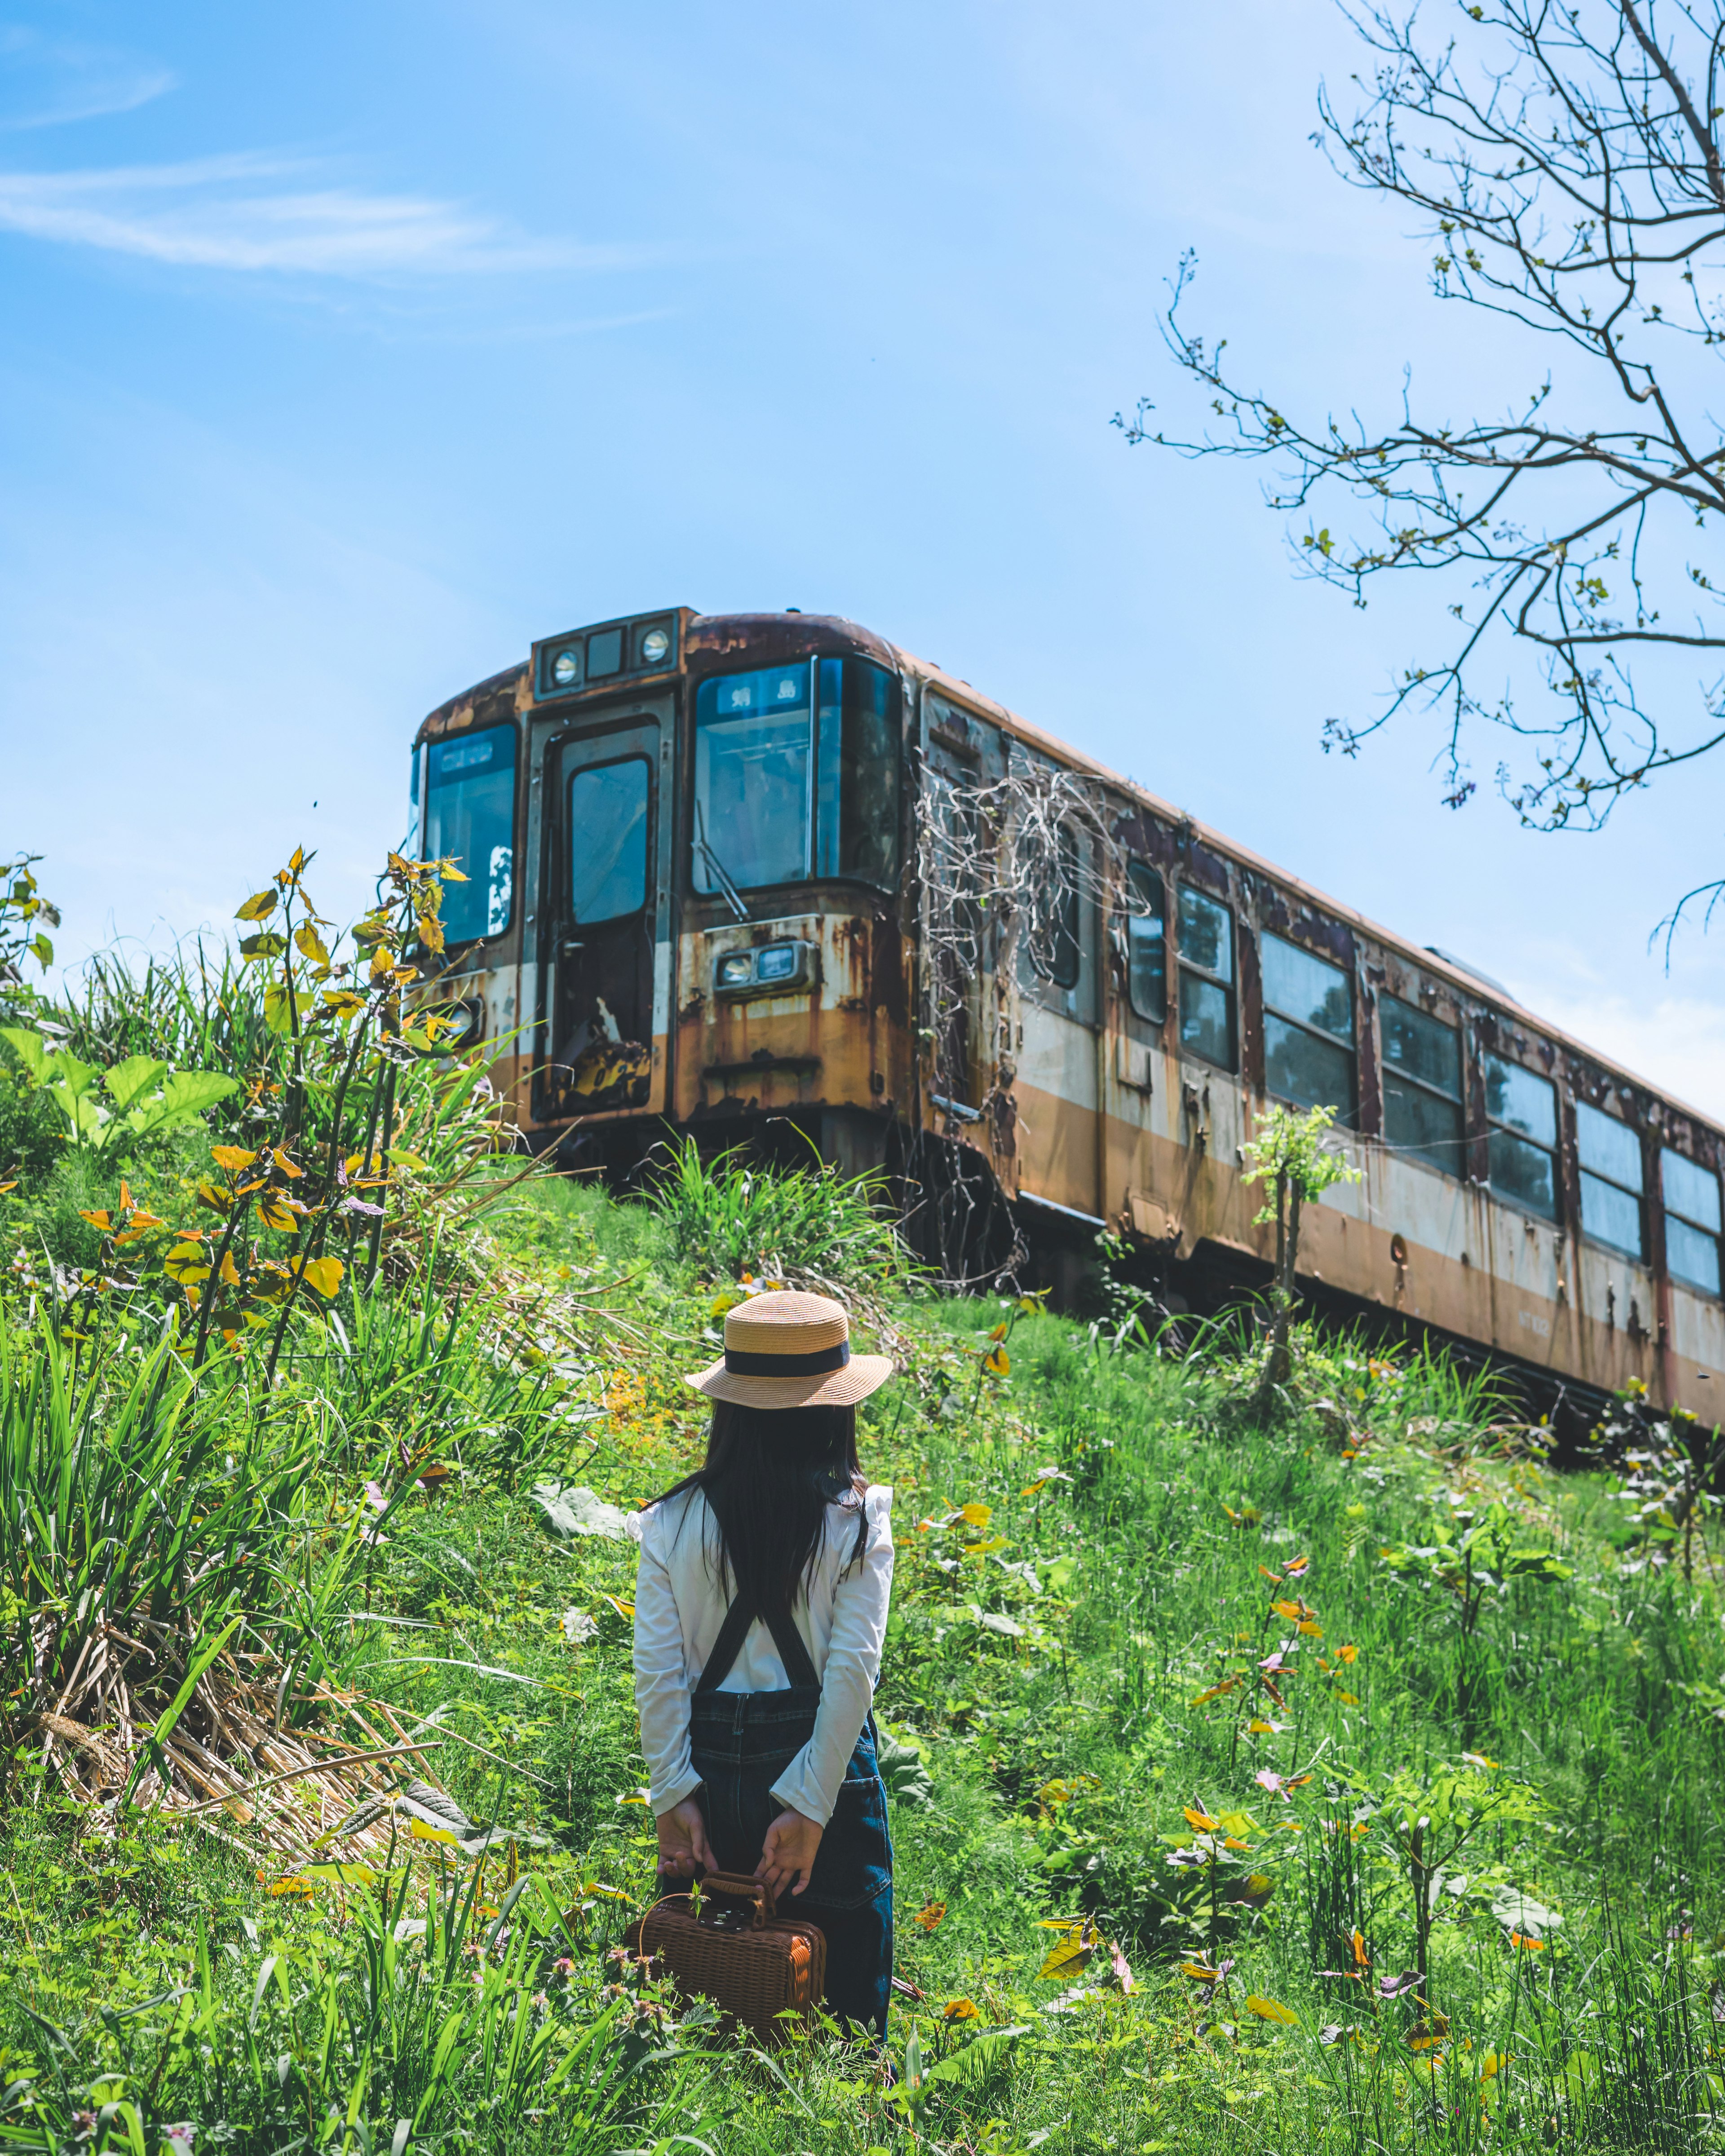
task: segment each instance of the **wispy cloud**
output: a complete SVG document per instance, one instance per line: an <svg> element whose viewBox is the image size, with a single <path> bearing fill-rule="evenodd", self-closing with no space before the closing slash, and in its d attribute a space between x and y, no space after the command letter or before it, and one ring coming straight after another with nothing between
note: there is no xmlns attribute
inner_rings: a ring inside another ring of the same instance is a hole
<svg viewBox="0 0 1725 2156"><path fill-rule="evenodd" d="M171 69L112 49L46 38L24 25L0 25L0 67L5 73L0 90L0 131L39 129L134 110L174 88L177 79Z"/></svg>
<svg viewBox="0 0 1725 2156"><path fill-rule="evenodd" d="M415 195L371 192L338 184L316 185L324 168L302 161L245 154L162 165L54 172L0 172L0 229L172 264L249 272L293 272L357 279L403 273L449 274L542 269L619 267L639 258L633 251L531 238L458 203Z"/></svg>

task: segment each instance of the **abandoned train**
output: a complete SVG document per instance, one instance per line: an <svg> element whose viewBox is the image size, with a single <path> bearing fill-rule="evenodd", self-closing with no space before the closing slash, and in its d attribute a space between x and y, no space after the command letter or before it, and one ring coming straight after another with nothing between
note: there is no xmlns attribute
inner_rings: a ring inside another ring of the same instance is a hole
<svg viewBox="0 0 1725 2156"><path fill-rule="evenodd" d="M798 1129L831 1161L916 1177L941 1224L982 1241L1007 1216L1057 1283L1108 1224L1159 1270L1175 1305L1264 1280L1270 1249L1240 1150L1266 1102L1329 1103L1363 1179L1336 1188L1307 1218L1301 1267L1314 1295L1488 1350L1584 1401L1639 1378L1659 1403L1717 1421L1725 1387L1719 1128L1526 1012L1500 986L1443 953L1405 943L1033 727L960 681L848 621L793 613L706 617L680 608L571 630L432 712L418 730L413 766L417 843L424 857L456 856L470 880L446 890L446 969L433 990L466 1041L495 1044L495 1075L530 1142L619 1170L631 1166L672 1127L717 1146Z"/></svg>

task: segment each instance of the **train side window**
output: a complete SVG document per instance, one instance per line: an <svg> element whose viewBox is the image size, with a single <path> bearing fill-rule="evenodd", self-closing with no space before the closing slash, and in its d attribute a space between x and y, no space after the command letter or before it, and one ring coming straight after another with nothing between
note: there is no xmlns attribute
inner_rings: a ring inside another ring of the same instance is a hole
<svg viewBox="0 0 1725 2156"><path fill-rule="evenodd" d="M1158 1024L1166 1018L1166 900L1163 880L1158 871L1142 860L1132 858L1127 865L1127 907L1125 925L1127 954L1127 993L1130 1007L1137 1017Z"/></svg>
<svg viewBox="0 0 1725 2156"><path fill-rule="evenodd" d="M511 916L516 731L511 724L458 735L430 743L427 762L427 800L424 809L424 859L453 856L468 881L445 886L441 918L447 943L504 933Z"/></svg>
<svg viewBox="0 0 1725 2156"><path fill-rule="evenodd" d="M897 876L901 683L890 671L865 660L852 658L819 661L819 691L816 875L821 878L853 878L893 890Z"/></svg>
<svg viewBox="0 0 1725 2156"><path fill-rule="evenodd" d="M1671 1147L1661 1152L1661 1192L1666 1214L1666 1270L1675 1277L1716 1296L1721 1293L1720 1240L1722 1226L1720 1187L1716 1175Z"/></svg>
<svg viewBox="0 0 1725 2156"><path fill-rule="evenodd" d="M1390 1147L1459 1178L1464 1168L1461 1065L1459 1029L1396 998L1384 995L1379 1001L1379 1019L1384 1063L1384 1137Z"/></svg>
<svg viewBox="0 0 1725 2156"><path fill-rule="evenodd" d="M1643 1174L1641 1147L1638 1135L1620 1120L1584 1101L1576 1105L1578 1149L1580 1168L1581 1220L1584 1235L1639 1261L1645 1260L1645 1248L1642 1199Z"/></svg>
<svg viewBox="0 0 1725 2156"><path fill-rule="evenodd" d="M1234 923L1228 908L1183 882L1178 891L1178 909L1180 1038L1182 1047L1227 1070L1234 1069L1235 1051Z"/></svg>
<svg viewBox="0 0 1725 2156"><path fill-rule="evenodd" d="M645 757L636 757L604 765L577 769L568 785L568 824L571 859L571 919L580 925L595 925L639 912L645 903L647 888L649 768Z"/></svg>
<svg viewBox="0 0 1725 2156"><path fill-rule="evenodd" d="M720 870L741 890L799 880L810 874L810 665L803 663L701 680L696 693L695 754L696 808L694 880L696 889L706 894L723 889Z"/></svg>
<svg viewBox="0 0 1725 2156"><path fill-rule="evenodd" d="M1489 1181L1495 1194L1527 1211L1554 1221L1558 1218L1554 1154L1557 1140L1555 1092L1552 1082L1518 1065L1490 1052L1485 1057L1486 1101L1490 1127L1488 1143Z"/></svg>
<svg viewBox="0 0 1725 2156"><path fill-rule="evenodd" d="M1260 959L1263 993L1266 1088L1271 1095L1303 1108L1328 1106L1343 1123L1351 1123L1355 1113L1354 1020L1350 982L1344 969L1279 937L1266 933L1260 940Z"/></svg>
<svg viewBox="0 0 1725 2156"><path fill-rule="evenodd" d="M1058 832L1055 859L1047 870L1034 877L1027 896L1019 955L1021 981L1035 981L1068 992L1078 986L1082 972L1083 868L1080 839L1070 826L1062 825Z"/></svg>

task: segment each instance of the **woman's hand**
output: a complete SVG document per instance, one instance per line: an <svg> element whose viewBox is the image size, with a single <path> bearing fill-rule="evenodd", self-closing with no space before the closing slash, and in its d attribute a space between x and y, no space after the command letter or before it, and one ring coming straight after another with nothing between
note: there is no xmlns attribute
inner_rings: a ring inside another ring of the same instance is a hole
<svg viewBox="0 0 1725 2156"><path fill-rule="evenodd" d="M657 1817L658 1871L662 1876L692 1877L698 1866L709 1872L717 1868L707 1839L704 1814L696 1799L691 1796Z"/></svg>
<svg viewBox="0 0 1725 2156"><path fill-rule="evenodd" d="M762 1856L753 1873L777 1897L787 1890L799 1894L807 1887L824 1831L823 1826L790 1808L777 1816L767 1831Z"/></svg>

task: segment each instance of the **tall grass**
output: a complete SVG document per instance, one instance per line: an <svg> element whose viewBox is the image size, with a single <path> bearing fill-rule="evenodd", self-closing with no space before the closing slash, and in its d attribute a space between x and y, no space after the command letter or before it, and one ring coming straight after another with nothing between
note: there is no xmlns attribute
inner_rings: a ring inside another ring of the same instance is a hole
<svg viewBox="0 0 1725 2156"><path fill-rule="evenodd" d="M311 1948L267 1941L250 1925L243 1946L218 1957L200 1927L184 1982L122 2014L93 2014L77 2028L39 2021L44 2042L41 2066L13 2076L0 2097L0 2146L143 2156L214 2145L261 2151L394 2151L449 2145L594 2156L659 2136L682 2121L696 2060L675 2061L670 2077L640 2071L653 2046L631 2039L634 2012L625 1998L597 2012L570 2013L567 1955L579 1944L531 1877L523 1879L489 1919L478 1907L479 1876L429 1879L406 1864L374 1875L352 1896L347 1923Z"/></svg>
<svg viewBox="0 0 1725 2156"><path fill-rule="evenodd" d="M763 1169L734 1151L705 1159L693 1137L667 1146L664 1167L652 1185L651 1201L668 1224L676 1256L712 1280L735 1281L743 1274L845 1286L901 1285L911 1276L911 1255L882 1204L884 1191L880 1178L868 1174L846 1178L824 1163L782 1173Z"/></svg>

